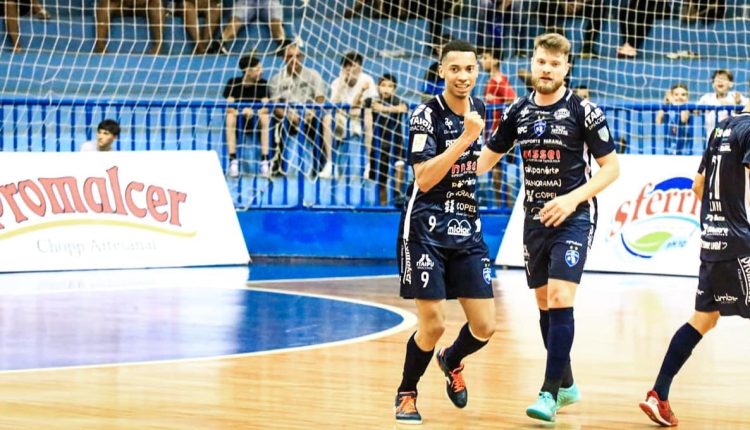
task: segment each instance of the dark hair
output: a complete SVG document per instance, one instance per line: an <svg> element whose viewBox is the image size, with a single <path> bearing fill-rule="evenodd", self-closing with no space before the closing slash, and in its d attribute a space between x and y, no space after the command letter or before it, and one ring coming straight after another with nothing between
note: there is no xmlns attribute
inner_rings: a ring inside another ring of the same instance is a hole
<svg viewBox="0 0 750 430"><path fill-rule="evenodd" d="M579 85L574 88L577 90L588 90L589 88L585 85Z"/></svg>
<svg viewBox="0 0 750 430"><path fill-rule="evenodd" d="M480 51L480 55L488 54L493 59L497 60L501 60L501 53L498 49L494 49L489 47L485 47Z"/></svg>
<svg viewBox="0 0 750 430"><path fill-rule="evenodd" d="M457 39L449 42L444 46L442 50L442 54L440 60L442 62L448 53L455 51L460 52L471 52L477 55L476 48L468 42L464 40Z"/></svg>
<svg viewBox="0 0 750 430"><path fill-rule="evenodd" d="M716 77L717 75L721 74L726 75L729 81L733 82L734 78L732 72L726 69L716 69L712 74L712 78L711 76L712 82Z"/></svg>
<svg viewBox="0 0 750 430"><path fill-rule="evenodd" d="M379 78L378 85L384 81L392 81L396 86L398 83L396 78L393 74L387 73L385 73Z"/></svg>
<svg viewBox="0 0 750 430"><path fill-rule="evenodd" d="M363 65L363 59L362 55L356 52L352 51L347 53L342 57L341 62L341 66L344 67L350 66L354 64Z"/></svg>
<svg viewBox="0 0 750 430"><path fill-rule="evenodd" d="M109 132L116 137L120 135L121 130L118 122L112 119L106 119L99 123L97 127L97 131L104 130Z"/></svg>
<svg viewBox="0 0 750 430"><path fill-rule="evenodd" d="M260 61L257 57L250 55L245 55L240 58L238 63L239 69L244 71L246 69L250 67L254 67L258 65Z"/></svg>

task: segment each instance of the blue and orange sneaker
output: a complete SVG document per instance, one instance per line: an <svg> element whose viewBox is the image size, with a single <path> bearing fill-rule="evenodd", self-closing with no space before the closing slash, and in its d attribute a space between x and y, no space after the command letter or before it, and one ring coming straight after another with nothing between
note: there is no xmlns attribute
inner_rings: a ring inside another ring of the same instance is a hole
<svg viewBox="0 0 750 430"><path fill-rule="evenodd" d="M452 370L449 369L445 362L445 349L440 349L436 355L436 360L439 367L444 374L446 379L446 391L449 398L457 408L463 408L467 405L468 399L468 393L461 373L464 368L463 364Z"/></svg>
<svg viewBox="0 0 750 430"><path fill-rule="evenodd" d="M677 418L671 409L668 400L661 400L658 395L653 389L646 394L646 400L639 403L640 409L654 422L664 427L670 427L675 426L679 423Z"/></svg>
<svg viewBox="0 0 750 430"><path fill-rule="evenodd" d="M537 401L526 409L526 415L532 418L550 422L554 422L558 408L557 403L551 393L544 391L539 393Z"/></svg>
<svg viewBox="0 0 750 430"><path fill-rule="evenodd" d="M399 392L396 397L395 404L395 416L397 423L404 424L411 424L416 425L422 423L422 418L417 409L416 404L417 393L413 390L408 392Z"/></svg>
<svg viewBox="0 0 750 430"><path fill-rule="evenodd" d="M575 403L579 401L581 397L580 391L575 383L567 388L560 387L557 398L557 405L558 409Z"/></svg>

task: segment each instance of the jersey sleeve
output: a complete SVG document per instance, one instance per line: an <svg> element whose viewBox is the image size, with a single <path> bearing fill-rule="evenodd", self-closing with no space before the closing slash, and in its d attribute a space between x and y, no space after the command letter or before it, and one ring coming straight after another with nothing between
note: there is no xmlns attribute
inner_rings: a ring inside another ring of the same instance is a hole
<svg viewBox="0 0 750 430"><path fill-rule="evenodd" d="M588 146L594 158L599 158L609 154L615 150L615 146L613 138L610 132L606 118L603 112L599 107L587 100L583 100L581 104L583 108L582 110L583 116L583 132L584 140Z"/></svg>
<svg viewBox="0 0 750 430"><path fill-rule="evenodd" d="M740 146L742 153L742 162L745 167L750 167L750 133L744 132L746 133L740 133ZM747 130L749 129L744 129Z"/></svg>
<svg viewBox="0 0 750 430"><path fill-rule="evenodd" d="M413 165L419 163L426 161L434 157L437 152L437 141L436 143L433 121L432 109L423 104L416 108L411 117L409 123L409 164Z"/></svg>
<svg viewBox="0 0 750 430"><path fill-rule="evenodd" d="M519 100L518 99L505 110L499 125L493 133L486 147L494 152L502 154L508 153L512 149L517 136L517 129L516 120L518 109Z"/></svg>

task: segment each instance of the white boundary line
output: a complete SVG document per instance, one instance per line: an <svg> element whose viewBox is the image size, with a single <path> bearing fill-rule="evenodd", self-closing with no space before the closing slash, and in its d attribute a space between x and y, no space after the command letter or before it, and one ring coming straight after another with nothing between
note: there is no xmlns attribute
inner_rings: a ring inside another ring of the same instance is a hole
<svg viewBox="0 0 750 430"><path fill-rule="evenodd" d="M344 298L327 295L289 291L284 291L246 286L242 288L226 288L235 290L243 289L251 291L257 291L290 295L313 297L374 307L389 311L401 316L404 320L398 325L382 331L347 339L310 345L234 354L214 355L207 357L193 357L145 361L83 365L22 369L0 370L0 374L5 374L78 370L159 364L170 363L183 363L216 360L277 354L290 352L311 350L331 347L368 341L388 336L407 329L415 325L417 321L416 315L410 312L392 306L355 299ZM346 278L329 278L333 279L348 279Z"/></svg>

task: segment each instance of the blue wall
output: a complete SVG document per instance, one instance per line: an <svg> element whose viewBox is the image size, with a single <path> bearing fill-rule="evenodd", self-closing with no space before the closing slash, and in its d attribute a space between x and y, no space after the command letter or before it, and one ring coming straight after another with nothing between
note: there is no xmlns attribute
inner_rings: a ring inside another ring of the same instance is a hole
<svg viewBox="0 0 750 430"><path fill-rule="evenodd" d="M379 211L357 212L340 210L336 211L308 210L272 210L260 209L237 213L244 236L251 256L310 257L396 259L396 242L400 213L395 211L383 212ZM508 221L508 215L488 215L481 215L485 240L490 250L491 259L495 257Z"/></svg>

